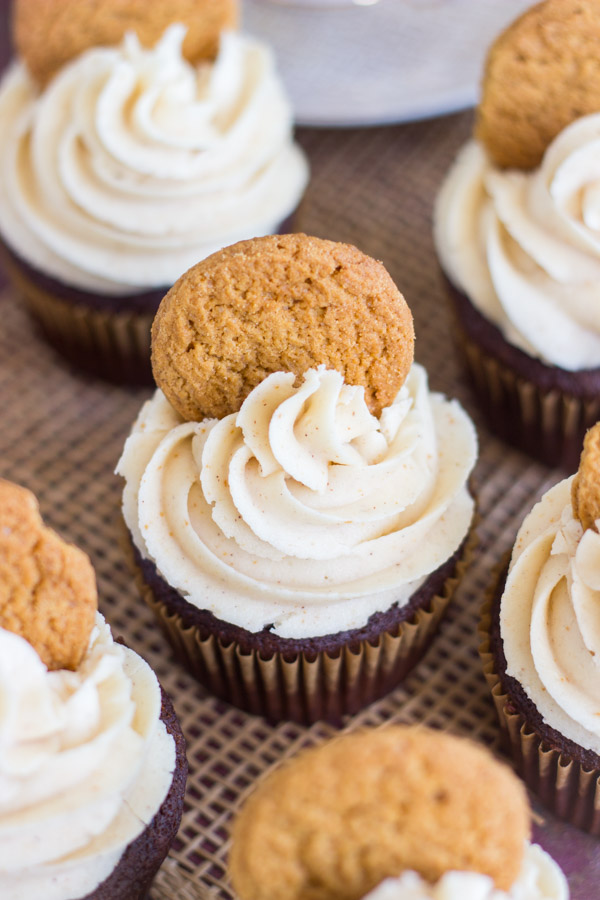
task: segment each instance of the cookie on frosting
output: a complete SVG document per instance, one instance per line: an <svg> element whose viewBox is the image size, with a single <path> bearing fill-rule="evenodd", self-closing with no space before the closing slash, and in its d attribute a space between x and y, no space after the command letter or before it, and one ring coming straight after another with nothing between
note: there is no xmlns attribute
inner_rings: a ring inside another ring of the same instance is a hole
<svg viewBox="0 0 600 900"><path fill-rule="evenodd" d="M584 530L589 528L597 530L595 523L600 517L600 421L586 432L579 469L572 483L571 490L571 497L574 517L580 521Z"/></svg>
<svg viewBox="0 0 600 900"><path fill-rule="evenodd" d="M187 26L188 31L184 43L184 55L192 62L216 56L221 30L236 26L238 17L238 0L127 0L15 0L13 16L14 41L18 52L37 81L45 85L63 65L89 48L95 46L111 46L119 44L127 31L135 31L144 47L152 47L171 23L180 22Z"/></svg>
<svg viewBox="0 0 600 900"><path fill-rule="evenodd" d="M155 380L175 409L187 420L224 416L237 411L250 391L272 372L289 371L299 375L321 363L342 373L347 384L364 386L367 405L375 415L392 402L405 379L413 360L414 332L411 311L383 265L352 246L298 234L254 238L223 249L194 266L177 281L161 303L152 328L152 364Z"/></svg>
<svg viewBox="0 0 600 900"><path fill-rule="evenodd" d="M530 814L524 788L507 767L499 763L481 746L449 735L418 728L397 726L347 735L304 752L266 777L246 803L234 823L229 871L239 900L359 900L385 878L411 869L433 883L449 870L474 871L491 876L499 889L509 889L519 874L530 826Z"/></svg>
<svg viewBox="0 0 600 900"><path fill-rule="evenodd" d="M486 147L491 158L499 166L529 169L538 166L546 148L555 136L572 121L584 115L600 111L600 67L598 63L598 44L600 40L600 4L595 0L546 0L525 12L496 39L488 54L484 74L481 99L477 114L476 135Z"/></svg>
<svg viewBox="0 0 600 900"><path fill-rule="evenodd" d="M87 650L97 608L97 597L94 571L86 554L74 546L67 543L43 524L34 494L23 488L0 478L0 627L20 635L31 644L49 669L76 669Z"/></svg>

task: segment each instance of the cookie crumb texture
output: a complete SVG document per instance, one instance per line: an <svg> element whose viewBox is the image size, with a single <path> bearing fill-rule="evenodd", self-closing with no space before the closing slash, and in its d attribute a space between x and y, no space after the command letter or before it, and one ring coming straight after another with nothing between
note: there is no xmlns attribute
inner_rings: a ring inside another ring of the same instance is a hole
<svg viewBox="0 0 600 900"><path fill-rule="evenodd" d="M570 123L581 116L600 111L600 4L595 0L546 0L527 11L496 39L489 52L486 63L475 131L476 136L485 146L491 158L498 166L530 169L538 166L548 145Z"/></svg>
<svg viewBox="0 0 600 900"><path fill-rule="evenodd" d="M238 0L129 0L26 0L16 0L13 9L13 36L16 49L33 76L42 86L48 83L55 73L70 60L93 46L113 46L119 44L127 31L135 31L144 47L152 47L171 23L181 22L188 28L183 48L184 56L193 63L217 56L220 31L237 26L238 17Z"/></svg>
<svg viewBox="0 0 600 900"><path fill-rule="evenodd" d="M590 428L586 433L578 471L572 483L571 496L574 517L580 521L584 529L590 528L596 530L596 520L600 518L600 422Z"/></svg>
<svg viewBox="0 0 600 900"><path fill-rule="evenodd" d="M34 648L49 669L77 669L87 649L98 606L94 571L86 554L74 546L67 543L43 524L34 495L26 489L0 479L0 626L25 638Z"/></svg>
<svg viewBox="0 0 600 900"><path fill-rule="evenodd" d="M175 409L188 421L237 413L245 397L270 373L289 370L298 376L321 363L342 373L348 385L363 385L370 410L377 415L394 400L408 373L413 359L414 334L411 311L383 265L353 246L296 234L246 240L217 252L186 272L163 299L152 328L152 363L155 380Z"/></svg>
<svg viewBox="0 0 600 900"><path fill-rule="evenodd" d="M241 900L358 900L386 878L412 869L433 884L448 870L475 871L490 875L499 889L508 890L518 876L530 827L530 813L524 788L511 771L478 745L443 733L408 727L392 727L343 736L301 754L265 779L243 807L233 827L230 869L233 885Z"/></svg>

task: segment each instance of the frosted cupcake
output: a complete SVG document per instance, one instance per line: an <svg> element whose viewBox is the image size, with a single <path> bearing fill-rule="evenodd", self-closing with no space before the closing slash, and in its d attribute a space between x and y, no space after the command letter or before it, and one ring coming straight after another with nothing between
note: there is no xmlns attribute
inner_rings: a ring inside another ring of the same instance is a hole
<svg viewBox="0 0 600 900"><path fill-rule="evenodd" d="M557 815L594 834L600 835L600 734L598 700L600 693L600 635L598 626L600 538L597 531L600 518L600 423L587 434L578 475L560 482L547 493L526 518L518 534L508 571L493 588L482 619L483 642L481 651L503 731L524 780Z"/></svg>
<svg viewBox="0 0 600 900"><path fill-rule="evenodd" d="M32 493L0 479L0 829L0 895L7 900L38 897L55 900L142 900L180 825L187 769L183 737L171 703L148 665L132 651L114 642L109 627L97 610L94 572L87 557L43 525Z"/></svg>
<svg viewBox="0 0 600 900"><path fill-rule="evenodd" d="M190 270L164 299L153 327L153 367L160 390L141 410L116 471L126 479L123 508L145 584L145 595L173 643L176 654L217 696L272 719L338 720L395 687L423 654L440 622L467 559L474 504L467 485L478 449L473 425L459 404L429 391L425 369L413 362L413 333L411 312L383 266L352 247L298 234L243 242L221 251Z"/></svg>
<svg viewBox="0 0 600 900"><path fill-rule="evenodd" d="M500 900L568 900L568 885L558 865L539 846L530 844L530 813L524 789L510 770L473 742L425 729L396 726L346 735L301 753L269 774L256 788L241 809L233 823L229 868L235 894L242 900L362 900Z"/></svg>
<svg viewBox="0 0 600 900"><path fill-rule="evenodd" d="M306 160L292 138L292 114L269 49L250 37L231 31L222 32L216 59L190 62L184 55L186 27L192 32L195 22L187 1L171 6L169 22L177 22L178 11L187 13L184 21L159 31L151 45L143 45L133 29L115 46L95 46L93 40L107 37L98 29L87 34L89 45L56 71L43 89L37 85L23 60L12 64L0 87L0 230L9 274L50 341L78 366L121 382L151 381L149 350L151 321L166 290L191 264L237 239L275 232L298 204L308 177ZM72 10L81 31L89 20L114 20L110 6L123 6L122 0L98 1ZM138 20L123 15L122 31ZM63 16L61 27L68 33L69 19ZM155 14L154 5L147 5L147 15Z"/></svg>
<svg viewBox="0 0 600 900"><path fill-rule="evenodd" d="M448 280L456 320L459 347L489 427L502 437L546 463L574 469L585 432L600 416L600 265L598 163L600 156L600 79L595 72L596 45L600 29L600 8L592 1L549 0L530 9L498 38L488 55L474 139L463 148L443 184L435 209L435 235L438 254Z"/></svg>

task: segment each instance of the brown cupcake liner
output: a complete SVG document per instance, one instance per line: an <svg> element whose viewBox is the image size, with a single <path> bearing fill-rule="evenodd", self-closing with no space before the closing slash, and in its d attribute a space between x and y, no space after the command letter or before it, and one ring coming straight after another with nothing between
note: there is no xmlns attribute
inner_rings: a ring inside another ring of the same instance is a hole
<svg viewBox="0 0 600 900"><path fill-rule="evenodd" d="M150 363L150 334L155 308L148 311L105 309L63 298L31 278L15 259L5 256L6 267L9 275L30 313L39 326L46 340L67 360L85 372L114 382L132 384L153 384Z"/></svg>
<svg viewBox="0 0 600 900"><path fill-rule="evenodd" d="M198 627L185 625L180 614L169 608L169 604L157 598L136 564L136 576L140 590L173 647L176 657L210 692L236 706L274 722L286 720L307 724L323 720L339 725L343 716L356 712L396 687L425 653L451 601L458 583L472 560L476 540L473 526L452 574L424 606L417 608L411 617L373 639L352 641L335 652L310 650L298 652L275 652L266 657L258 650L246 651L234 640L224 641L216 634L208 634Z"/></svg>
<svg viewBox="0 0 600 900"><path fill-rule="evenodd" d="M519 376L470 340L464 332L458 331L458 341L462 348L469 376L484 412L494 431L514 446L552 466L561 465L570 470L576 470L585 433L600 417L600 395L592 397L578 397L566 394L558 389L543 391L535 384Z"/></svg>
<svg viewBox="0 0 600 900"><path fill-rule="evenodd" d="M503 743L512 756L517 770L525 783L556 816L593 835L600 836L600 770L588 770L565 752L552 746L511 703L509 694L505 692L498 674L490 642L493 600L501 577L509 560L505 559L497 568L484 600L478 631L481 641L479 649L485 677L491 692L500 726Z"/></svg>
<svg viewBox="0 0 600 900"><path fill-rule="evenodd" d="M467 298L447 283L448 290L453 306L455 343L464 363L467 375L489 427L499 437L549 466L561 466L570 471L577 469L585 431L600 419L600 370L590 370L580 373L553 368L529 357L517 348L508 344L495 326L484 319Z"/></svg>

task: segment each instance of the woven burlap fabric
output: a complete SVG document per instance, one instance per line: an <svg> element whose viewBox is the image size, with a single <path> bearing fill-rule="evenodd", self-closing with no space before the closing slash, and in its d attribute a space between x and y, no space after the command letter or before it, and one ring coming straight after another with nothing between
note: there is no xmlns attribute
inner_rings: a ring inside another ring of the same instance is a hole
<svg viewBox="0 0 600 900"><path fill-rule="evenodd" d="M46 521L90 553L98 574L101 607L118 635L148 659L173 699L187 737L190 768L186 808L180 834L154 886L153 900L232 897L225 876L229 818L248 789L279 760L333 732L329 726L268 725L209 697L171 658L169 647L137 592L120 539L120 480L112 474L126 435L148 391L123 389L82 378L66 367L38 337L13 294L6 288L0 295L0 474L30 487L38 495ZM469 113L427 122L367 130L303 130L299 136L312 164L312 181L298 215L298 228L319 236L352 242L384 262L413 309L417 333L416 358L428 368L432 387L458 397L481 425L458 371L450 341L450 324L431 240L432 205L437 188L455 152L471 130ZM428 654L401 687L347 723L349 729L388 721L423 722L497 745L498 731L493 707L478 658L476 628L480 604L491 568L513 541L517 527L534 500L563 474L548 470L497 442L480 426L481 454L474 479L481 516L478 553Z"/></svg>

